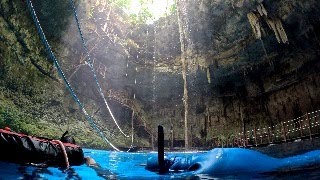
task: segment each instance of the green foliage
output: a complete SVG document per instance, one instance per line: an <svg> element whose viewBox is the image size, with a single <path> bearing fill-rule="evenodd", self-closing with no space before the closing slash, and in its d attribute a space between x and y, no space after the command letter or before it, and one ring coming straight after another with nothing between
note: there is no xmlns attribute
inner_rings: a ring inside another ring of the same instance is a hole
<svg viewBox="0 0 320 180"><path fill-rule="evenodd" d="M8 126L18 131L22 131L28 133L32 132L32 128L33 130L35 125L28 124L33 122L31 116L20 111L12 102L2 99L0 103L0 127Z"/></svg>
<svg viewBox="0 0 320 180"><path fill-rule="evenodd" d="M151 12L146 8L142 8L138 14L130 14L130 23L135 24L145 24L147 21L152 20L153 16Z"/></svg>
<svg viewBox="0 0 320 180"><path fill-rule="evenodd" d="M129 17L128 21L134 25L139 24L144 24L148 22L148 21L152 21L155 18L153 13L151 11L148 6L151 4L153 4L154 0L139 0L140 8L138 13L133 13L129 12ZM127 12L129 11L130 6L132 2L132 0L113 0L114 4L118 7ZM176 6L175 4L174 4L169 7L168 8L168 13L171 14L175 12Z"/></svg>
<svg viewBox="0 0 320 180"><path fill-rule="evenodd" d="M177 6L175 2L174 4L173 4L168 8L169 10L169 14L174 14L176 12Z"/></svg>
<svg viewBox="0 0 320 180"><path fill-rule="evenodd" d="M119 7L123 9L128 9L130 5L131 1L132 0L113 0L112 2L118 6Z"/></svg>
<svg viewBox="0 0 320 180"><path fill-rule="evenodd" d="M147 3L153 2L150 0L139 0L141 7L140 12L139 10L138 14L129 14L129 22L135 24L145 23L149 20L151 20L153 16L151 12L149 11L147 5L149 4ZM115 6L116 7L121 9L125 11L129 11L130 6L132 2L132 0L112 0L112 1Z"/></svg>

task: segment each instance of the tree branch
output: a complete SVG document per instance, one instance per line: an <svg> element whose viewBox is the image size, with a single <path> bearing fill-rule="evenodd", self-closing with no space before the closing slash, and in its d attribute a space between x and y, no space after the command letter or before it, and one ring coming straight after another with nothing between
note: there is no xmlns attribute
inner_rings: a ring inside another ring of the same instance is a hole
<svg viewBox="0 0 320 180"><path fill-rule="evenodd" d="M36 63L34 59L30 59L31 63L44 75L47 76L52 79L58 82L61 82L56 78L54 77L49 73L43 69L40 65Z"/></svg>

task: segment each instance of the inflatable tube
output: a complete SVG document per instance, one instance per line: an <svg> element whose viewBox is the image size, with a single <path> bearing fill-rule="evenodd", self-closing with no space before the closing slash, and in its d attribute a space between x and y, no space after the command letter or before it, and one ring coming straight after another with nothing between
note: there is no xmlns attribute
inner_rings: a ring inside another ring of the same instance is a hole
<svg viewBox="0 0 320 180"><path fill-rule="evenodd" d="M60 146L58 142L51 139L30 136L13 132L8 128L0 129L0 161L4 161L22 164L28 163L41 164L45 164L48 166L62 167L66 166L65 156L63 155L63 151ZM63 143L68 157L69 165L82 165L84 162L84 157L83 152L81 147L74 144L68 143Z"/></svg>
<svg viewBox="0 0 320 180"><path fill-rule="evenodd" d="M304 154L286 158L280 159L271 157L256 151L246 149L238 148L216 148L208 152L197 156L185 157L179 157L169 156L165 157L168 165L167 167L170 172L177 172L177 171L195 174L220 175L228 175L246 173L264 173L282 170L291 170L297 168L302 168L307 166L311 166L320 165L320 150L312 151ZM152 170L157 168L157 164L156 160L153 155L148 158L146 169L152 171Z"/></svg>

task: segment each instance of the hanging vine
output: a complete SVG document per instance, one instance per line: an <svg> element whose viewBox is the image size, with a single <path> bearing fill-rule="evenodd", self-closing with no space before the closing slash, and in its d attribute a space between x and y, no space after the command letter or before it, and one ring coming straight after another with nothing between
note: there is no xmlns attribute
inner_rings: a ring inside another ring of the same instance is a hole
<svg viewBox="0 0 320 180"><path fill-rule="evenodd" d="M182 74L184 85L183 102L185 110L184 111L184 123L185 127L184 131L185 137L185 148L187 149L189 148L188 129L188 108L189 110L188 102L188 98L187 77L186 73L187 69L187 66L186 59L188 47L188 39L190 40L188 37L188 23L186 15L186 10L187 12L186 5L187 1L185 0L178 0L176 1L177 7L177 12L179 28L180 39L181 47L181 54L182 70Z"/></svg>

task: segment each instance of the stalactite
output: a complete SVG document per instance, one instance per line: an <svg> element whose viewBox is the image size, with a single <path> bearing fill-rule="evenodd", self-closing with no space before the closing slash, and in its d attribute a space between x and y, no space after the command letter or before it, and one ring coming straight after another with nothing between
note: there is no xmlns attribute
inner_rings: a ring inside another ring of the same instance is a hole
<svg viewBox="0 0 320 180"><path fill-rule="evenodd" d="M289 42L288 39L287 35L283 27L282 21L278 18L275 19L276 28L281 40L282 40L283 43L287 43Z"/></svg>
<svg viewBox="0 0 320 180"><path fill-rule="evenodd" d="M275 34L276 38L279 44L281 41L281 39L279 33L278 33L275 21L271 18L267 17L266 19L267 25L268 23L269 28L273 30Z"/></svg>
<svg viewBox="0 0 320 180"><path fill-rule="evenodd" d="M258 7L260 7L261 10L263 15L266 16L268 16L268 12L267 11L262 3L260 3Z"/></svg>
<svg viewBox="0 0 320 180"><path fill-rule="evenodd" d="M267 17L266 20L267 23L271 29L272 29L276 36L278 42L281 43L281 42L283 43L287 43L289 42L288 39L287 35L283 27L281 20L278 18L271 18Z"/></svg>
<svg viewBox="0 0 320 180"><path fill-rule="evenodd" d="M211 79L210 70L208 66L207 71L207 79L209 84L211 84Z"/></svg>
<svg viewBox="0 0 320 180"><path fill-rule="evenodd" d="M259 21L259 17L256 13L252 12L251 12L247 14L248 19L253 30L254 34L257 39L260 39L262 37L261 32L261 25Z"/></svg>
<svg viewBox="0 0 320 180"><path fill-rule="evenodd" d="M265 55L270 62L269 56L268 58L268 54L265 47L264 43L262 39L260 39L261 44L264 51Z"/></svg>
<svg viewBox="0 0 320 180"><path fill-rule="evenodd" d="M274 33L278 42L281 43L289 43L288 38L282 23L281 19L280 19L276 17L271 17L269 16L267 11L263 5L264 4L259 4L256 9L256 10L247 14L247 17L249 21L254 33L256 38L261 40L262 34L264 31L260 22L263 18L269 27Z"/></svg>

